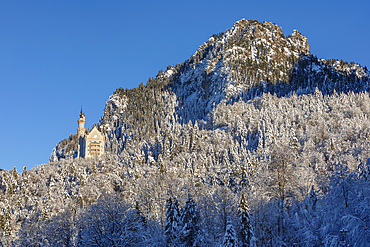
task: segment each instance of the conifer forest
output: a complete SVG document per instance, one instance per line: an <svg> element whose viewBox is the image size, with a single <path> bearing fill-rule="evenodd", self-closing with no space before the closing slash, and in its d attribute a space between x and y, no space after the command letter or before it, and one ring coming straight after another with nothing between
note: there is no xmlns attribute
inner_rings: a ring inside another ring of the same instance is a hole
<svg viewBox="0 0 370 247"><path fill-rule="evenodd" d="M308 39L296 30L286 37L281 28L273 23L241 19L225 32L212 35L193 55L180 64L172 65L133 89L117 88L108 99L102 116L95 125L105 136L105 154L97 158L77 158L77 134L73 134L56 144L48 163L36 166L30 170L0 170L0 246L255 246L370 246L370 121L369 72L367 68L353 62L331 59L319 59L309 51Z"/></svg>

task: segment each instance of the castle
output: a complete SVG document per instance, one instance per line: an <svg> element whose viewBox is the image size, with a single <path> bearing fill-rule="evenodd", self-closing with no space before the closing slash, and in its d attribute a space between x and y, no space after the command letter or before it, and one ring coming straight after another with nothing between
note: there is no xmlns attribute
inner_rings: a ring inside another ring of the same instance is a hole
<svg viewBox="0 0 370 247"><path fill-rule="evenodd" d="M85 122L85 117L81 107L80 117L79 115L78 123L77 134L79 142L78 149L77 157L86 158L98 157L104 154L105 136L102 135L99 130L95 127L87 134L86 135L84 126Z"/></svg>

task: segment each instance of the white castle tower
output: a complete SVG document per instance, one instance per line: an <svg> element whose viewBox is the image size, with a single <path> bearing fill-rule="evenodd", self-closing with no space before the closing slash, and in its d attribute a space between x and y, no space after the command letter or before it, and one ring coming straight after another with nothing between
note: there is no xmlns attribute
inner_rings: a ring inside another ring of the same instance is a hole
<svg viewBox="0 0 370 247"><path fill-rule="evenodd" d="M82 106L81 109L80 115L78 121L78 127L77 131L78 137L84 137L85 133L85 127L84 129L85 120L85 116L82 110Z"/></svg>

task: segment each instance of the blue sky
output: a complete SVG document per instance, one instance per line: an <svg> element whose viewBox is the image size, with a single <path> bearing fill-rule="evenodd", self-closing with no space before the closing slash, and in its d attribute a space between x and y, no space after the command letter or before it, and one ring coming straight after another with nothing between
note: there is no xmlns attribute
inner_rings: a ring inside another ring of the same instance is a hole
<svg viewBox="0 0 370 247"><path fill-rule="evenodd" d="M263 21L270 21L282 27L286 36L296 29L308 38L311 53L320 58L335 58L358 63L370 67L370 20L368 12L370 5L367 1L212 1L109 1L67 1L18 1L0 1L0 158L0 169L11 169L15 166L21 172L24 165L29 169L38 164L46 163L54 146L61 140L76 132L78 115L82 104L86 117L86 128L99 121L108 98L117 87L132 88L156 75L158 71L170 65L180 63L191 56L203 42L207 41L212 34L224 31L242 18Z"/></svg>

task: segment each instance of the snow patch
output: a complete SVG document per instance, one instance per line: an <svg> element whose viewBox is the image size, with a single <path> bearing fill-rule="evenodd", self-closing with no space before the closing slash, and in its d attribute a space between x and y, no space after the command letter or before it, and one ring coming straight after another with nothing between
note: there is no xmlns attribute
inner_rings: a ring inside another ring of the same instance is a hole
<svg viewBox="0 0 370 247"><path fill-rule="evenodd" d="M173 75L174 71L170 69L166 71L165 76L169 77Z"/></svg>
<svg viewBox="0 0 370 247"><path fill-rule="evenodd" d="M195 100L197 97L197 93L195 92L193 93L186 98L187 103L188 102L191 102Z"/></svg>

